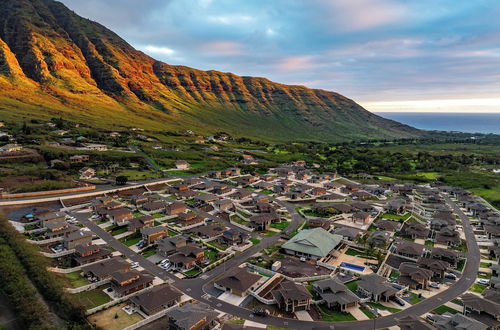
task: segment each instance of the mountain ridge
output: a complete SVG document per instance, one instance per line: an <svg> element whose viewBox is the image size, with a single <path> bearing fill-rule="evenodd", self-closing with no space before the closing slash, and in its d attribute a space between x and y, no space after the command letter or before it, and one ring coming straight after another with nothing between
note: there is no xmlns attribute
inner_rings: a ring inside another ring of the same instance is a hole
<svg viewBox="0 0 500 330"><path fill-rule="evenodd" d="M367 111L353 101L337 93L300 86L275 83L265 78L242 76L213 70L205 71L163 63L135 49L119 36L102 25L79 16L59 2L51 0L0 0L0 88L0 116L8 118L70 116L78 120L108 127L125 127L136 126L158 130L193 129L202 133L223 130L244 136L273 140L309 140L332 141L358 139L413 137L420 135L420 131L405 125L382 118Z"/></svg>

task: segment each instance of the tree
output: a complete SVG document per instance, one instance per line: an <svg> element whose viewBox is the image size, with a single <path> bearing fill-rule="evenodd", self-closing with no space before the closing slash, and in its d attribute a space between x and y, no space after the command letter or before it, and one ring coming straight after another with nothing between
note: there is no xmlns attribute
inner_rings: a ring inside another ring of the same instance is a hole
<svg viewBox="0 0 500 330"><path fill-rule="evenodd" d="M117 176L116 179L116 185L124 185L128 182L128 178L129 177L121 175L123 176Z"/></svg>

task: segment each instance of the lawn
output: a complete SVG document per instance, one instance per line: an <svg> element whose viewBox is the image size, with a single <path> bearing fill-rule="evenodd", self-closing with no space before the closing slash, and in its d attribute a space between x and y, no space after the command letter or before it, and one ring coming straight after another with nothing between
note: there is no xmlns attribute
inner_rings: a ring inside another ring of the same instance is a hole
<svg viewBox="0 0 500 330"><path fill-rule="evenodd" d="M264 236L269 237L267 236L272 236L278 233L276 233L276 232L268 230L264 230L266 231L259 231L258 233Z"/></svg>
<svg viewBox="0 0 500 330"><path fill-rule="evenodd" d="M244 220L237 215L232 215L230 218L233 222L247 226L248 226L249 222Z"/></svg>
<svg viewBox="0 0 500 330"><path fill-rule="evenodd" d="M490 267L490 263L482 262L480 262L480 268L488 268Z"/></svg>
<svg viewBox="0 0 500 330"><path fill-rule="evenodd" d="M331 310L317 306L318 309L323 320L324 321L332 322L337 321L341 321L339 322L346 321L355 321L356 319L349 313L347 313L336 311Z"/></svg>
<svg viewBox="0 0 500 330"><path fill-rule="evenodd" d="M114 229L111 231L111 235L115 236L121 234L122 234L128 231L128 227L126 226L121 226L123 227L118 227Z"/></svg>
<svg viewBox="0 0 500 330"><path fill-rule="evenodd" d="M356 292L358 287L357 281L351 281L353 282L348 282L350 283L345 284L349 290L353 291L351 292Z"/></svg>
<svg viewBox="0 0 500 330"><path fill-rule="evenodd" d="M83 305L86 309L90 309L102 305L112 300L107 294L102 291L105 287L99 287L99 288L92 290L79 293L72 295L76 301Z"/></svg>
<svg viewBox="0 0 500 330"><path fill-rule="evenodd" d="M240 210L235 210L237 211L235 212L243 218L248 219L250 216L244 212Z"/></svg>
<svg viewBox="0 0 500 330"><path fill-rule="evenodd" d="M65 277L69 282L72 287L75 288L81 287L89 284L89 281L81 275L81 271L74 271L76 272L69 273L64 275Z"/></svg>
<svg viewBox="0 0 500 330"><path fill-rule="evenodd" d="M156 252L156 248L153 246L149 246L140 253L146 258L153 256Z"/></svg>
<svg viewBox="0 0 500 330"><path fill-rule="evenodd" d="M386 310L391 312L392 313L396 313L401 311L401 309L389 307L383 305L378 303L369 302L368 305L370 305L372 307L376 308L380 310Z"/></svg>
<svg viewBox="0 0 500 330"><path fill-rule="evenodd" d="M474 283L469 290L476 293L482 293L487 287L487 285L483 285L478 283Z"/></svg>
<svg viewBox="0 0 500 330"><path fill-rule="evenodd" d="M357 251L353 249L349 248L345 253L346 255L355 256L362 255L362 252Z"/></svg>
<svg viewBox="0 0 500 330"><path fill-rule="evenodd" d="M385 213L381 215L381 218L403 222L404 221L411 217L411 213L407 213L403 215L394 214L390 213Z"/></svg>
<svg viewBox="0 0 500 330"><path fill-rule="evenodd" d="M371 311L364 307L360 307L360 309L367 317L371 319L375 318L375 316Z"/></svg>
<svg viewBox="0 0 500 330"><path fill-rule="evenodd" d="M259 192L262 194L269 195L274 193L273 191L269 190L263 190Z"/></svg>
<svg viewBox="0 0 500 330"><path fill-rule="evenodd" d="M116 330L123 329L140 321L144 318L137 313L130 315L123 311L122 309L126 304L119 304L103 311L92 315L88 317L89 321L94 324L101 329L105 329Z"/></svg>
<svg viewBox="0 0 500 330"><path fill-rule="evenodd" d="M463 269L465 265L466 259L460 259L457 264L457 265L456 269L461 272Z"/></svg>
<svg viewBox="0 0 500 330"><path fill-rule="evenodd" d="M195 269L192 269L183 273L184 274L187 276L192 277L196 276L201 273L197 268L193 268Z"/></svg>
<svg viewBox="0 0 500 330"><path fill-rule="evenodd" d="M460 313L460 312L454 309L444 305L443 305L432 311L435 312L437 314L441 315L447 312L452 313L450 314L455 314Z"/></svg>
<svg viewBox="0 0 500 330"><path fill-rule="evenodd" d="M134 212L133 213L134 218L135 217L139 217L143 216L143 213L139 212L140 211L136 211Z"/></svg>
<svg viewBox="0 0 500 330"><path fill-rule="evenodd" d="M426 240L425 243L426 246L434 246L434 242L430 241L431 240Z"/></svg>
<svg viewBox="0 0 500 330"><path fill-rule="evenodd" d="M148 178L157 178L159 177L158 173L151 171L143 171L128 170L117 173L116 176L126 176L130 181L147 179Z"/></svg>
<svg viewBox="0 0 500 330"><path fill-rule="evenodd" d="M108 223L110 220L106 218L106 219L96 221L95 223L98 225L106 223Z"/></svg>
<svg viewBox="0 0 500 330"><path fill-rule="evenodd" d="M418 295L414 293L410 293L411 297L409 300L412 305L419 303L419 302L423 300L422 299L418 297Z"/></svg>
<svg viewBox="0 0 500 330"><path fill-rule="evenodd" d="M283 221L278 223L273 223L270 225L271 227L276 229L283 230L287 228L289 226L290 222L287 221Z"/></svg>
<svg viewBox="0 0 500 330"><path fill-rule="evenodd" d="M228 246L224 245L221 244L215 241L210 241L212 242L205 243L209 246L210 246L220 249L218 250L222 250L224 251L228 249Z"/></svg>
<svg viewBox="0 0 500 330"><path fill-rule="evenodd" d="M127 246L131 246L137 243L142 239L142 236L139 231L130 235L123 237L119 239L120 242Z"/></svg>
<svg viewBox="0 0 500 330"><path fill-rule="evenodd" d="M399 278L400 274L398 271L391 271L390 276L391 279L395 279Z"/></svg>
<svg viewBox="0 0 500 330"><path fill-rule="evenodd" d="M164 215L160 213L155 213L150 215L152 216L152 217L156 219L164 217Z"/></svg>
<svg viewBox="0 0 500 330"><path fill-rule="evenodd" d="M249 238L249 241L254 245L256 245L260 243L261 241L261 240L251 237L253 238Z"/></svg>
<svg viewBox="0 0 500 330"><path fill-rule="evenodd" d="M476 277L483 279L491 279L492 277L492 275L490 274L478 274L478 276Z"/></svg>
<svg viewBox="0 0 500 330"><path fill-rule="evenodd" d="M204 253L206 258L210 259L211 264L212 263L215 262L218 258L218 252L210 249L209 250L205 250Z"/></svg>

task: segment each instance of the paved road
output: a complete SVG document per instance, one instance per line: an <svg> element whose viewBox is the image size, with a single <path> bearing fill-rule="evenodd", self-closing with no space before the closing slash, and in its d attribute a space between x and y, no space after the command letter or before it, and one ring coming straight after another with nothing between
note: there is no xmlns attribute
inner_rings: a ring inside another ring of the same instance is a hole
<svg viewBox="0 0 500 330"><path fill-rule="evenodd" d="M115 249L132 260L138 262L143 268L162 279L171 281L173 285L186 294L211 306L216 309L238 317L274 326L301 329L310 329L322 326L327 327L334 326L335 329L369 329L390 327L396 325L399 318L410 315L421 315L430 311L457 297L468 289L475 281L480 259L480 253L468 217L446 196L445 201L450 205L462 221L468 249L466 254L467 262L460 279L446 290L398 313L372 320L343 322L303 321L269 316L264 318L253 316L250 310L230 304L206 293L204 289L212 283L219 276L228 270L241 264L251 256L264 248L274 244L279 238L279 234L263 238L261 242L210 271L204 274L203 278L187 279L179 279L173 275L161 269L153 263L122 244L111 235L95 224L87 219L88 214L78 213L73 213L79 221L90 229ZM282 201L276 200L280 205L285 206L292 216L292 221L286 232L292 232L303 219L297 213L294 206Z"/></svg>

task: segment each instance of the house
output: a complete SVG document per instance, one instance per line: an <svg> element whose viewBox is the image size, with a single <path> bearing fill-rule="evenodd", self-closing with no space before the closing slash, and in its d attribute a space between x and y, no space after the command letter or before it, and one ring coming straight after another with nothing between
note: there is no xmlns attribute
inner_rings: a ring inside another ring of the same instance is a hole
<svg viewBox="0 0 500 330"><path fill-rule="evenodd" d="M224 231L220 237L218 237L218 242L221 244L227 245L229 246L246 244L245 243L249 235L241 231L235 230L231 229L233 230L228 230Z"/></svg>
<svg viewBox="0 0 500 330"><path fill-rule="evenodd" d="M100 144L88 143L84 143L83 145L85 150L102 151L107 151L108 149L106 145Z"/></svg>
<svg viewBox="0 0 500 330"><path fill-rule="evenodd" d="M480 314L489 316L493 320L491 321L500 322L500 304L498 301L494 301L481 296L470 293L467 293L460 297L464 306L464 315L471 314Z"/></svg>
<svg viewBox="0 0 500 330"><path fill-rule="evenodd" d="M254 157L251 155L244 154L243 156L242 154L242 162L247 165L252 165L257 164L257 163Z"/></svg>
<svg viewBox="0 0 500 330"><path fill-rule="evenodd" d="M214 184L212 187L212 191L214 194L223 195L230 192L232 189L232 187L226 185L218 184Z"/></svg>
<svg viewBox="0 0 500 330"><path fill-rule="evenodd" d="M438 278L444 278L444 275L450 266L450 265L447 261L434 259L432 258L422 257L417 260L417 264L422 268L428 269L432 271L433 273L433 277Z"/></svg>
<svg viewBox="0 0 500 330"><path fill-rule="evenodd" d="M391 238L391 233L390 233L386 231L380 230L374 232L368 237L367 242L372 244L376 246L385 246L390 242Z"/></svg>
<svg viewBox="0 0 500 330"><path fill-rule="evenodd" d="M159 241L158 242L157 249L157 253L163 257L167 257L172 254L176 252L179 248L184 247L187 245L187 239L180 235L176 235L178 236L166 237L165 237Z"/></svg>
<svg viewBox="0 0 500 330"><path fill-rule="evenodd" d="M187 206L183 203L178 202L174 202L174 203L167 205L167 207L165 209L165 214L170 215L177 215L186 212L187 208Z"/></svg>
<svg viewBox="0 0 500 330"><path fill-rule="evenodd" d="M154 278L151 274L144 272L140 272L136 270L132 269L133 270L117 270L111 274L111 286L115 292L116 295L120 297L126 296L152 285Z"/></svg>
<svg viewBox="0 0 500 330"><path fill-rule="evenodd" d="M403 226L402 231L401 231L404 236L413 239L426 239L429 237L430 229L423 224L414 222L406 222Z"/></svg>
<svg viewBox="0 0 500 330"><path fill-rule="evenodd" d="M151 201L143 204L142 207L145 211L155 213L161 212L165 210L167 210L166 209L168 205L166 202L162 201Z"/></svg>
<svg viewBox="0 0 500 330"><path fill-rule="evenodd" d="M205 262L205 257L204 250L196 246L187 245L183 247L178 248L176 253L170 256L170 261L173 265L175 269L182 271L186 271L194 268L198 264Z"/></svg>
<svg viewBox="0 0 500 330"><path fill-rule="evenodd" d="M383 301L387 302L400 291L394 287L387 282L385 278L377 274L374 273L370 274L361 276L358 282L358 292L364 296L368 297L374 302Z"/></svg>
<svg viewBox="0 0 500 330"><path fill-rule="evenodd" d="M460 237L460 233L456 230L454 226L448 226L443 228L442 228L436 235L435 241L440 244L451 246L456 246L460 245L461 241Z"/></svg>
<svg viewBox="0 0 500 330"><path fill-rule="evenodd" d="M344 312L348 308L357 307L360 300L360 298L350 290L337 278L333 278L329 279L321 280L313 283L313 289L317 294L323 300L325 305L330 309L338 310Z"/></svg>
<svg viewBox="0 0 500 330"><path fill-rule="evenodd" d="M407 202L403 199L391 199L393 200L388 201L384 207L384 210L389 213L398 214L402 214L406 212L408 207Z"/></svg>
<svg viewBox="0 0 500 330"><path fill-rule="evenodd" d="M307 220L309 229L310 228L322 228L328 231L330 229L331 225L330 221L328 219L320 218L313 218Z"/></svg>
<svg viewBox="0 0 500 330"><path fill-rule="evenodd" d="M184 160L178 160L174 162L175 168L179 170L185 170L189 169L190 166L188 162Z"/></svg>
<svg viewBox="0 0 500 330"><path fill-rule="evenodd" d="M431 250L431 258L439 260L443 260L448 262L449 263L454 267L458 262L460 256L458 252L453 250L440 248L433 247Z"/></svg>
<svg viewBox="0 0 500 330"><path fill-rule="evenodd" d="M79 228L73 225L71 225L64 221L60 221L62 222L53 222L49 223L45 226L48 230L44 233L44 237L47 239L52 239L58 237L63 237L71 233L75 232L79 230Z"/></svg>
<svg viewBox="0 0 500 330"><path fill-rule="evenodd" d="M251 273L244 269L240 268L236 268L236 269L232 271L220 278L214 282L214 287L221 290L231 293L238 296L243 297L248 295L249 291L254 290L258 287L262 280L262 276L257 274Z"/></svg>
<svg viewBox="0 0 500 330"><path fill-rule="evenodd" d="M324 201L329 201L333 202L344 201L346 200L346 197L342 195L333 193L324 195L318 197L317 200Z"/></svg>
<svg viewBox="0 0 500 330"><path fill-rule="evenodd" d="M293 313L299 310L309 310L310 308L312 297L311 293L303 286L290 281L284 281L280 283L280 284L278 289L271 291L272 295L277 302L278 308L286 312Z"/></svg>
<svg viewBox="0 0 500 330"><path fill-rule="evenodd" d="M279 221L279 216L275 213L261 213L263 214L259 214L251 216L249 220L250 220L250 226L254 228L259 231L263 231L268 229L271 223Z"/></svg>
<svg viewBox="0 0 500 330"><path fill-rule="evenodd" d="M418 317L414 315L407 315L407 316L397 319L399 328L402 330L435 330L436 328L432 326L427 323L421 318Z"/></svg>
<svg viewBox="0 0 500 330"><path fill-rule="evenodd" d="M387 220L382 220L384 219L380 220L379 220L374 224L378 229L393 232L399 232L402 226L402 223L397 221Z"/></svg>
<svg viewBox="0 0 500 330"><path fill-rule="evenodd" d="M199 303L187 303L182 306L176 307L167 312L166 316L168 320L168 329L175 330L208 330L214 328L217 324L217 317L219 313L214 310L205 304Z"/></svg>
<svg viewBox="0 0 500 330"><path fill-rule="evenodd" d="M87 245L91 244L93 235L91 231L87 231L77 230L79 231L74 231L65 235L63 240L63 244L66 249L71 250L69 249L73 249L78 245Z"/></svg>
<svg viewBox="0 0 500 330"><path fill-rule="evenodd" d="M52 134L60 136L62 136L68 133L68 131L66 130L59 129L57 130L52 131Z"/></svg>
<svg viewBox="0 0 500 330"><path fill-rule="evenodd" d="M24 148L20 145L16 144L7 144L1 147L0 148L0 153L3 153L16 152L20 151Z"/></svg>
<svg viewBox="0 0 500 330"><path fill-rule="evenodd" d="M153 243L161 239L166 236L168 236L168 229L165 227L161 226L157 226L155 227L148 227L141 229L141 231L142 239L149 244Z"/></svg>
<svg viewBox="0 0 500 330"><path fill-rule="evenodd" d="M334 204L322 206L323 207L330 207L336 210L340 213L351 213L355 210L354 209L351 205L347 204L339 203L338 204Z"/></svg>
<svg viewBox="0 0 500 330"><path fill-rule="evenodd" d="M95 245L89 244L91 245L78 245L75 247L75 251L72 258L76 264L76 265L81 266L86 264L91 263L108 258L112 257L112 252L108 249L100 245Z"/></svg>
<svg viewBox="0 0 500 330"><path fill-rule="evenodd" d="M330 233L322 228L316 228L312 229L300 230L296 235L282 245L282 249L288 254L300 257L305 257L314 260L320 259L328 255L337 247L338 247L342 240L342 236Z"/></svg>
<svg viewBox="0 0 500 330"><path fill-rule="evenodd" d="M326 195L327 191L325 188L320 187L316 187L311 190L310 190L309 194L313 196L317 196Z"/></svg>
<svg viewBox="0 0 500 330"><path fill-rule="evenodd" d="M355 191L351 193L351 197L356 200L360 200L362 201L372 199L376 199L376 197L369 193L368 192L359 190L360 191Z"/></svg>
<svg viewBox="0 0 500 330"><path fill-rule="evenodd" d="M114 209L107 211L107 215L108 217L114 224L119 225L125 225L134 217L130 209L121 207L120 208Z"/></svg>
<svg viewBox="0 0 500 330"><path fill-rule="evenodd" d="M148 195L140 194L142 195L133 195L131 198L131 203L136 206L138 207L149 201L149 199Z"/></svg>
<svg viewBox="0 0 500 330"><path fill-rule="evenodd" d="M133 296L130 300L134 305L147 315L150 316L156 314L161 311L167 308L171 307L180 302L182 295L178 290L167 284L163 284L157 286L146 292Z"/></svg>
<svg viewBox="0 0 500 330"><path fill-rule="evenodd" d="M238 189L237 191L228 196L229 198L239 200L243 200L251 198L251 197L253 193L250 191L243 189Z"/></svg>
<svg viewBox="0 0 500 330"><path fill-rule="evenodd" d="M80 163L84 162L89 161L90 157L89 155L74 155L69 158L71 164L72 163Z"/></svg>
<svg viewBox="0 0 500 330"><path fill-rule="evenodd" d="M364 224L369 222L370 220L370 213L366 212L356 212L352 214L352 221L355 223L362 223Z"/></svg>
<svg viewBox="0 0 500 330"><path fill-rule="evenodd" d="M417 259L421 257L423 255L424 251L424 245L405 240L402 240L398 239L395 243L395 248L393 248L393 253L410 258Z"/></svg>
<svg viewBox="0 0 500 330"><path fill-rule="evenodd" d="M176 223L183 227L191 226L204 223L204 218L200 216L193 212L188 212L190 213L180 213L176 219Z"/></svg>
<svg viewBox="0 0 500 330"><path fill-rule="evenodd" d="M208 224L210 225L199 226L188 230L189 233L194 234L194 235L203 239L207 239L216 237L222 235L222 234L225 230L225 228L217 224Z"/></svg>
<svg viewBox="0 0 500 330"><path fill-rule="evenodd" d="M110 273L111 274L119 270L123 270L126 271L131 269L130 264L120 257L115 257L108 259L82 267L83 273L84 271L85 276L89 277L94 278L100 281L101 280L107 279L111 277Z"/></svg>
<svg viewBox="0 0 500 330"><path fill-rule="evenodd" d="M41 227L45 227L50 223L57 223L61 222L65 220L67 216L64 212L43 212L45 213L38 214L34 217L37 222L38 220Z"/></svg>
<svg viewBox="0 0 500 330"><path fill-rule="evenodd" d="M484 330L489 329L488 325L482 323L474 319L458 313L457 314L453 314L449 312L446 312L441 315L433 315L433 324L437 329L442 330Z"/></svg>
<svg viewBox="0 0 500 330"><path fill-rule="evenodd" d="M424 289L428 289L428 285L430 281L434 274L433 271L423 268L422 268L417 264L413 262L402 262L399 267L399 271L400 275L397 280L400 284L410 287L410 288L415 290Z"/></svg>
<svg viewBox="0 0 500 330"><path fill-rule="evenodd" d="M135 232L136 232L148 227L152 227L154 224L154 219L152 216L148 215L144 215L144 216L133 218L129 221L128 226L128 231Z"/></svg>
<svg viewBox="0 0 500 330"><path fill-rule="evenodd" d="M332 233L338 235L342 236L344 240L351 241L356 241L356 240L360 235L361 231L358 229L350 227L340 227L335 229L334 229Z"/></svg>
<svg viewBox="0 0 500 330"><path fill-rule="evenodd" d="M349 205L360 211L365 212L372 212L376 209L373 206L366 202L360 201L355 201Z"/></svg>
<svg viewBox="0 0 500 330"><path fill-rule="evenodd" d="M96 173L97 172L93 169L89 167L85 167L79 170L80 179L83 180L89 180L95 177Z"/></svg>
<svg viewBox="0 0 500 330"><path fill-rule="evenodd" d="M219 197L213 194L205 194L197 196L194 198L197 205L202 205L206 203L211 203L216 201L220 198Z"/></svg>
<svg viewBox="0 0 500 330"><path fill-rule="evenodd" d="M234 209L234 205L232 201L228 199L222 199L214 202L214 205L221 211L228 211Z"/></svg>

